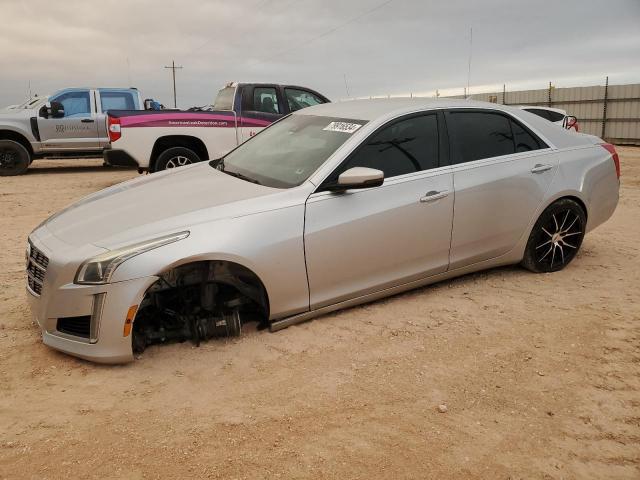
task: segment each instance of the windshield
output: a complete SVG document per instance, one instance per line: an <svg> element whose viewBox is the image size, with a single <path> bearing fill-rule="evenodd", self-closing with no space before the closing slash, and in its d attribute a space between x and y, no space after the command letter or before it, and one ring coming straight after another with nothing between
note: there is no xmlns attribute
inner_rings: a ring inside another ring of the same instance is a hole
<svg viewBox="0 0 640 480"><path fill-rule="evenodd" d="M276 188L289 188L300 185L336 151L351 135L367 122L362 120L355 120L307 115L293 114L274 124L230 153L222 159L211 163L215 167L227 173L249 181Z"/></svg>

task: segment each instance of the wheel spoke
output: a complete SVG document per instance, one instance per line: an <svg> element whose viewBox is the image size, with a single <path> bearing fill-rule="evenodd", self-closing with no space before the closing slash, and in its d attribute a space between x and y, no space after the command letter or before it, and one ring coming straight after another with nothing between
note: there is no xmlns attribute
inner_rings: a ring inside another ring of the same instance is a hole
<svg viewBox="0 0 640 480"><path fill-rule="evenodd" d="M565 262L565 260L562 246L559 244L558 243L558 248L560 252L561 256L561 263L564 264Z"/></svg>
<svg viewBox="0 0 640 480"><path fill-rule="evenodd" d="M547 241L536 247L536 249L538 249L550 243L551 243L552 240L547 240Z"/></svg>
<svg viewBox="0 0 640 480"><path fill-rule="evenodd" d="M543 226L542 229L549 237L553 237L553 234L549 233Z"/></svg>
<svg viewBox="0 0 640 480"><path fill-rule="evenodd" d="M567 246L571 248L576 249L577 247L570 244L563 240L563 242L562 240L564 246Z"/></svg>
<svg viewBox="0 0 640 480"><path fill-rule="evenodd" d="M563 238L569 237L570 236L579 235L583 232L580 231L578 232L569 233L564 235L563 234Z"/></svg>
<svg viewBox="0 0 640 480"><path fill-rule="evenodd" d="M563 228L566 222L570 212L568 209L561 225L558 230L559 231L563 231Z"/></svg>
<svg viewBox="0 0 640 480"><path fill-rule="evenodd" d="M554 221L555 227L555 228L556 233L559 229L557 220L554 213L553 215L552 213L552 217Z"/></svg>
<svg viewBox="0 0 640 480"><path fill-rule="evenodd" d="M556 244L554 244L553 249L551 260L550 268L553 268L554 259L555 259L556 248Z"/></svg>
<svg viewBox="0 0 640 480"><path fill-rule="evenodd" d="M564 231L565 232L571 231L570 230L576 222L578 220L578 216L576 216L576 217L573 221Z"/></svg>
<svg viewBox="0 0 640 480"><path fill-rule="evenodd" d="M549 249L539 260L539 262L541 262L551 253L553 249L553 244Z"/></svg>

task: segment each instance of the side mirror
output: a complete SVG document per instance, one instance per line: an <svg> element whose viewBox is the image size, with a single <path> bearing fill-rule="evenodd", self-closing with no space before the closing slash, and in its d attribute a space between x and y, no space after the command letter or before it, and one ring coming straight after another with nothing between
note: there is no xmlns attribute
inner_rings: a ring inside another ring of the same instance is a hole
<svg viewBox="0 0 640 480"><path fill-rule="evenodd" d="M380 170L364 167L354 167L347 170L340 175L337 183L327 186L325 190L338 191L343 191L349 189L360 189L381 186L384 181L384 173Z"/></svg>
<svg viewBox="0 0 640 480"><path fill-rule="evenodd" d="M53 118L60 118L64 117L65 113L64 107L62 103L54 101L50 102L50 116Z"/></svg>
<svg viewBox="0 0 640 480"><path fill-rule="evenodd" d="M61 118L65 116L64 106L60 102L52 101L53 102L48 102L43 105L39 111L39 115L44 118Z"/></svg>

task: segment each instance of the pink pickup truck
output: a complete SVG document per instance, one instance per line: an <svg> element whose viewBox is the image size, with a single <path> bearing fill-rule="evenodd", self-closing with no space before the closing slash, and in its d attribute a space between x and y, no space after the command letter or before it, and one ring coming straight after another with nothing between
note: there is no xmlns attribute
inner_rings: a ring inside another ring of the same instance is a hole
<svg viewBox="0 0 640 480"><path fill-rule="evenodd" d="M107 115L107 126L110 142L104 152L104 159L107 164L122 166L136 166L140 172L146 171L153 172L201 161L220 158L241 143L275 121L292 112L306 107L329 102L327 98L317 92L304 87L272 84L234 83L227 85L219 91L211 110L194 109L186 111L172 110L144 111L110 110Z"/></svg>

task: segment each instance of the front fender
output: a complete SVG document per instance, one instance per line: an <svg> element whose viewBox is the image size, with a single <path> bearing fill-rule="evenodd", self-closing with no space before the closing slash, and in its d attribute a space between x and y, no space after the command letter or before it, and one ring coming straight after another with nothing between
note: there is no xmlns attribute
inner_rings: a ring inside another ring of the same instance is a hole
<svg viewBox="0 0 640 480"><path fill-rule="evenodd" d="M111 282L116 282L157 275L181 265L199 261L227 261L239 264L253 272L262 282L267 292L270 305L270 319L272 320L307 311L309 307L309 296L303 244L304 205L300 205L197 225L190 228L190 235L185 239L150 251L129 259L117 268Z"/></svg>

